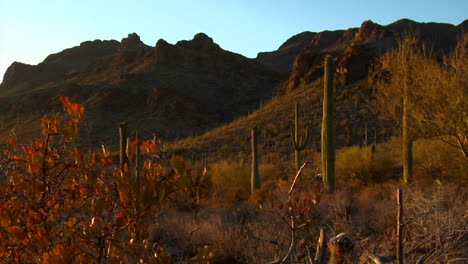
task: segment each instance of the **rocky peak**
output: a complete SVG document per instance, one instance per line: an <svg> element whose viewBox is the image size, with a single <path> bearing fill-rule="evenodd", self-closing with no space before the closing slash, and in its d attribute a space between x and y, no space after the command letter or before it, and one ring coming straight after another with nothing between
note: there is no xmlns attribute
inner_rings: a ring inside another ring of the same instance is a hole
<svg viewBox="0 0 468 264"><path fill-rule="evenodd" d="M280 46L278 50L279 50L302 49L310 43L318 33L307 31L295 35L290 38Z"/></svg>
<svg viewBox="0 0 468 264"><path fill-rule="evenodd" d="M288 80L285 82L278 92L278 94L283 95L288 92L302 86L306 86L308 85L320 76L323 75L323 67L321 67L321 63L323 59L323 56L316 52L312 51L306 51L297 56L294 62L292 70Z"/></svg>
<svg viewBox="0 0 468 264"><path fill-rule="evenodd" d="M153 52L154 56L154 61L159 64L171 64L176 63L177 60L179 60L180 55L177 47L176 46L169 43L163 39L159 39L156 44Z"/></svg>
<svg viewBox="0 0 468 264"><path fill-rule="evenodd" d="M31 65L15 61L12 64L7 70L4 75L3 81L2 85L6 87L15 85L15 84L29 79L34 79L36 72L33 66Z"/></svg>
<svg viewBox="0 0 468 264"><path fill-rule="evenodd" d="M130 33L132 34L128 34L127 38L123 38L121 42L123 48L126 49L131 49L138 48L144 45L144 44L141 40L139 35L135 33Z"/></svg>
<svg viewBox="0 0 468 264"><path fill-rule="evenodd" d="M468 30L468 19L466 20L465 20L457 26L459 27L460 28L465 32L467 32Z"/></svg>
<svg viewBox="0 0 468 264"><path fill-rule="evenodd" d="M219 50L220 48L218 44L214 43L213 39L205 34L203 33L197 33L192 40L188 41L185 40L177 42L176 46L181 46L187 48L202 51L208 51Z"/></svg>
<svg viewBox="0 0 468 264"><path fill-rule="evenodd" d="M386 29L382 26L370 20L365 20L361 25L361 26L355 36L355 41L362 42L371 40L382 39L391 36L391 32Z"/></svg>
<svg viewBox="0 0 468 264"><path fill-rule="evenodd" d="M167 42L167 41L163 39L159 39L156 44L154 50L155 50L155 54L157 54L161 52L163 50L172 45Z"/></svg>
<svg viewBox="0 0 468 264"><path fill-rule="evenodd" d="M410 29L410 28L413 29L418 26L418 23L412 20L405 18L396 21L386 26L386 27L395 32L404 33L404 31Z"/></svg>

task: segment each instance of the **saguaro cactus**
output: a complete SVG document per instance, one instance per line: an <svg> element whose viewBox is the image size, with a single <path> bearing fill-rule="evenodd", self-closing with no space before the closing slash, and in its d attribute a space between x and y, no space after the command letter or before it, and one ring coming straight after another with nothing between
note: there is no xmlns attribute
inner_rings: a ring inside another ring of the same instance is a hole
<svg viewBox="0 0 468 264"><path fill-rule="evenodd" d="M258 154L257 141L257 137L256 128L252 128L251 131L251 135L252 155L252 161L251 182L251 192L253 192L257 189L260 188L260 181L258 163Z"/></svg>
<svg viewBox="0 0 468 264"><path fill-rule="evenodd" d="M402 128L402 137L403 175L403 180L406 184L411 180L413 172L413 160L412 149L413 143L409 126L409 117L411 109L410 95L409 86L409 72L408 65L404 65L405 75L406 80L405 81L403 89L404 89L403 94L403 105Z"/></svg>
<svg viewBox="0 0 468 264"><path fill-rule="evenodd" d="M137 142L136 146L135 147L135 175L137 180L139 180L139 172L140 150L140 140L139 131L136 131L135 137Z"/></svg>
<svg viewBox="0 0 468 264"><path fill-rule="evenodd" d="M301 151L304 150L307 145L309 137L309 127L306 128L306 130L305 135L300 135L300 130L299 117L299 105L297 102L295 105L295 121L294 128L292 125L290 128L290 134L292 143L295 150L295 166L296 172L298 171L301 165Z"/></svg>
<svg viewBox="0 0 468 264"><path fill-rule="evenodd" d="M329 192L333 192L335 185L335 112L334 91L335 87L334 80L334 68L333 59L330 55L326 55L324 62L324 86L323 109L323 115L321 136L322 172L323 181Z"/></svg>
<svg viewBox="0 0 468 264"><path fill-rule="evenodd" d="M126 166L124 165L129 163L129 161L128 157L126 153L127 145L127 124L126 122L123 122L119 123L119 127L120 147L119 155L120 159L120 169L123 171L125 167Z"/></svg>

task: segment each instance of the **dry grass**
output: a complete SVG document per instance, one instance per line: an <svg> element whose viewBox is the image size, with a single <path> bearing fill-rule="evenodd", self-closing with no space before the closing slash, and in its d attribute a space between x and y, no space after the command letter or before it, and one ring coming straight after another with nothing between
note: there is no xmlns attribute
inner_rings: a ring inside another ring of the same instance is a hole
<svg viewBox="0 0 468 264"><path fill-rule="evenodd" d="M265 203L262 209L255 208L244 202L230 203L222 203L211 200L202 204L195 214L173 210L162 217L157 229L162 230L165 235L168 252L172 253L180 263L186 263L195 256L198 248L208 245L216 250L221 263L266 263L284 255L289 245L290 233L287 223L287 207L280 208L279 203L284 205L288 184L276 182L276 188L270 188L268 195L277 198ZM342 186L333 194L319 194L319 202L312 210L308 216L310 220L304 228L298 230L296 235L298 243L291 260L309 262L309 254L314 254L319 231L323 227L330 237L346 231L356 243L356 247L348 257L349 263L358 263L361 256L367 251L382 256L395 254L396 210L395 189L399 182L390 181L363 186L355 182ZM466 228L468 224L468 196L465 185L439 185L413 185L403 188L404 199L405 231L404 244L406 252L417 249L417 252L406 257L406 263L416 263L423 258L429 263L466 263L468 256L465 249L468 244L468 234ZM297 196L303 197L304 192L298 191Z"/></svg>
<svg viewBox="0 0 468 264"><path fill-rule="evenodd" d="M407 218L405 246L409 250L417 248L423 248L422 255L415 254L407 258L410 263L415 263L423 260L427 263L466 263L468 260L468 253L465 251L468 246L468 194L466 191L466 186L452 185L443 186L436 185L425 189L418 188L414 189L406 189L405 195L406 199L405 205Z"/></svg>

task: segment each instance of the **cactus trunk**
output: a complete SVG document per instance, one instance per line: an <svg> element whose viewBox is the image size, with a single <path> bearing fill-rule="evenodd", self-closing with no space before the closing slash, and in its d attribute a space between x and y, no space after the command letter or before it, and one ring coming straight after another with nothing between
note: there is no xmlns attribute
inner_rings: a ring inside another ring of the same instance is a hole
<svg viewBox="0 0 468 264"><path fill-rule="evenodd" d="M252 155L252 161L251 182L251 192L254 192L255 190L260 188L260 181L258 163L258 158L257 141L256 128L252 128L251 131L251 135Z"/></svg>
<svg viewBox="0 0 468 264"><path fill-rule="evenodd" d="M410 132L409 125L410 104L409 99L409 90L408 83L405 83L404 89L403 104L402 130L402 139L403 173L403 180L406 184L411 180L413 171L413 163L412 146L413 144Z"/></svg>
<svg viewBox="0 0 468 264"><path fill-rule="evenodd" d="M300 132L299 117L299 105L297 102L295 105L295 118L294 129L291 125L290 130L290 134L292 142L295 152L295 168L296 172L300 170L299 169L301 165L301 153L305 148L307 146L309 133L309 128L307 127L306 131L304 136L300 136Z"/></svg>
<svg viewBox="0 0 468 264"><path fill-rule="evenodd" d="M135 176L138 181L139 179L139 158L140 152L140 140L139 133L140 132L136 131L136 135L135 135L137 142L135 149Z"/></svg>
<svg viewBox="0 0 468 264"><path fill-rule="evenodd" d="M333 192L335 187L335 114L334 91L335 87L334 82L334 71L333 58L328 55L325 57L324 68L324 88L323 107L322 134L321 150L322 154L322 176L324 184L329 192Z"/></svg>

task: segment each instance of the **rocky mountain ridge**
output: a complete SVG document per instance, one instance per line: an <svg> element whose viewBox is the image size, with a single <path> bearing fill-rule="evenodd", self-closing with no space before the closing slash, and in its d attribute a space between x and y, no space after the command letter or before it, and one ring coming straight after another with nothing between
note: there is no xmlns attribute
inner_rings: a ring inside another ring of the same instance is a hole
<svg viewBox="0 0 468 264"><path fill-rule="evenodd" d="M79 46L49 56L37 66L28 65L15 62L10 66L0 87L0 98L3 115L0 121L5 128L24 126L15 131L25 131L31 125L24 125L45 114L53 114L61 109L57 99L59 95L70 96L72 100L82 103L89 109L86 117L95 134L102 135L110 134L116 123L125 120L147 132L164 137L185 136L200 132L247 113L251 109L261 101L271 97L272 92L287 77L268 69L256 61L222 49L209 37L202 33L195 35L193 39L188 41L180 41L173 45L161 39L152 47L145 45L134 32L120 41L104 41L98 40L84 42Z"/></svg>
<svg viewBox="0 0 468 264"><path fill-rule="evenodd" d="M349 118L350 113L360 111L364 107L361 103L369 93L365 85L373 59L396 46L397 37L410 31L419 35L421 40L431 44L436 52L449 52L456 44L458 37L466 31L467 21L457 26L440 23L420 23L405 19L383 26L366 20L360 27L343 30L300 33L290 38L275 51L259 53L255 59L249 59L241 55L224 50L207 35L199 32L192 40L183 40L173 44L160 39L153 48L143 43L135 32L120 41L110 40L86 41L77 46L49 56L41 63L35 66L15 62L8 69L0 86L0 137L4 139L14 133L19 137L26 137L38 134L40 116L54 114L60 110L59 95L65 95L87 107L85 119L89 141L116 144L116 124L121 121L128 121L133 129L139 129L142 134L147 136L156 135L169 139L198 135L205 131L239 118L256 109L267 100L278 109L292 109L294 99L299 94L309 98L308 106L318 104L320 100L320 84L323 73L322 63L324 54L332 54L337 64L338 78L347 89L339 88L338 95L350 98L359 97L355 106L344 106L343 118ZM310 107L315 111L309 115L319 115L320 108ZM278 121L264 116L264 120ZM264 123L260 120L251 124ZM288 122L286 117L280 122Z"/></svg>

